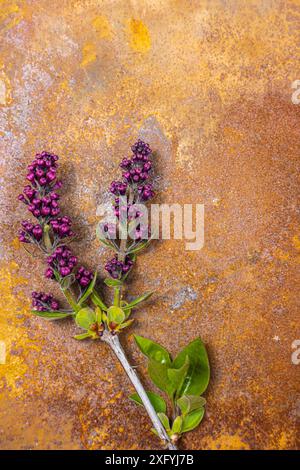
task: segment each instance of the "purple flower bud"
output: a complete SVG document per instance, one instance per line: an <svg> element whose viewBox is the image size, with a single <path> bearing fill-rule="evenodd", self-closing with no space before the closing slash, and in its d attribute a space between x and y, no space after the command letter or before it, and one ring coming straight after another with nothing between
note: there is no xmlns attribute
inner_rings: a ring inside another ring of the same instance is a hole
<svg viewBox="0 0 300 470"><path fill-rule="evenodd" d="M32 173L28 173L26 178L31 182L33 182L35 178L34 174Z"/></svg>
<svg viewBox="0 0 300 470"><path fill-rule="evenodd" d="M34 236L37 241L41 240L43 234L42 227L41 229L40 225L36 225L33 229L32 232Z"/></svg>
<svg viewBox="0 0 300 470"><path fill-rule="evenodd" d="M150 146L141 140L138 140L131 148L133 153L136 155L147 156L151 154L152 152Z"/></svg>
<svg viewBox="0 0 300 470"><path fill-rule="evenodd" d="M39 311L43 311L58 310L59 308L59 303L56 299L55 300L51 294L47 294L43 292L32 292L32 305L35 310Z"/></svg>
<svg viewBox="0 0 300 470"><path fill-rule="evenodd" d="M78 282L82 287L86 287L89 285L93 278L93 273L88 270L82 266L78 269L76 276L75 275L76 279Z"/></svg>
<svg viewBox="0 0 300 470"><path fill-rule="evenodd" d="M48 181L52 181L55 180L56 176L56 173L51 171L46 174Z"/></svg>
<svg viewBox="0 0 300 470"><path fill-rule="evenodd" d="M89 283L90 282L88 278L86 277L82 277L79 282L80 282L80 285L84 287L86 287Z"/></svg>
<svg viewBox="0 0 300 470"><path fill-rule="evenodd" d="M41 211L41 215L43 216L47 216L49 215L51 211L49 207L45 206L47 207L42 207Z"/></svg>
<svg viewBox="0 0 300 470"><path fill-rule="evenodd" d="M55 278L54 277L54 273L52 269L50 268L48 268L45 272L45 277L51 279Z"/></svg>
<svg viewBox="0 0 300 470"><path fill-rule="evenodd" d="M43 177L39 179L39 183L41 186L45 186L47 183L47 179L44 177Z"/></svg>
<svg viewBox="0 0 300 470"><path fill-rule="evenodd" d="M51 215L55 217L56 216L60 213L60 209L58 208L52 208L51 211Z"/></svg>
<svg viewBox="0 0 300 470"><path fill-rule="evenodd" d="M53 189L60 189L62 186L62 182L61 181L57 181L53 187Z"/></svg>
<svg viewBox="0 0 300 470"><path fill-rule="evenodd" d="M60 270L60 274L64 277L68 276L71 272L70 268L68 267L61 267Z"/></svg>
<svg viewBox="0 0 300 470"><path fill-rule="evenodd" d="M40 169L37 169L35 173L36 176L40 178L41 177L44 175L44 171Z"/></svg>
<svg viewBox="0 0 300 470"><path fill-rule="evenodd" d="M132 260L127 255L126 257L124 261L125 262L122 262L117 259L117 254L116 256L105 264L105 270L109 273L112 278L117 279L121 279L124 274L128 272L131 268L133 264Z"/></svg>

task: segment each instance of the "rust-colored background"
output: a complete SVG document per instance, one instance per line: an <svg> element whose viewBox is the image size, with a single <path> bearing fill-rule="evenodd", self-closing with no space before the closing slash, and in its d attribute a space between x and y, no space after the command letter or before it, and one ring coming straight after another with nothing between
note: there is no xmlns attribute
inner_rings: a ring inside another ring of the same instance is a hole
<svg viewBox="0 0 300 470"><path fill-rule="evenodd" d="M84 237L72 247L81 260L104 277L103 263L110 254L95 241L96 207L108 199L107 186L118 174L118 162L139 135L160 153L155 166L160 177L158 202L205 204L205 247L199 252L185 252L184 241L174 240L156 243L140 258L129 287L132 295L156 288L155 298L136 313L135 331L161 342L173 352L200 334L207 345L212 365L212 380L207 393L207 414L201 426L182 440L185 449L296 449L296 424L299 417L299 367L291 362L292 342L299 337L299 220L297 214L300 106L292 103L292 83L300 77L299 63L300 43L300 1L273 0L177 0L51 0L0 0L1 51L0 55L1 221L1 291L0 338L7 346L6 364L0 364L0 449L151 449L160 448L160 443L149 431L149 422L144 412L126 399L132 388L106 346L96 342L77 342L71 338L76 329L71 322L48 323L29 315L30 290L56 291L55 285L43 278L44 265L40 257L30 259L16 239L19 221L26 216L24 206L15 200L24 182L25 168L36 152L45 149L59 154L64 184L62 202L65 213L72 215ZM122 337L129 355L145 378L145 363L132 342L133 327Z"/></svg>

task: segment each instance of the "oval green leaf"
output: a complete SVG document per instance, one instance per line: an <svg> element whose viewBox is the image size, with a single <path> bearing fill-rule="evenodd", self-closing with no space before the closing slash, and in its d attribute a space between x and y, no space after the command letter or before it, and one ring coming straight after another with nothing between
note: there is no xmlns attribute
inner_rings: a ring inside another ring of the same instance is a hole
<svg viewBox="0 0 300 470"><path fill-rule="evenodd" d="M91 308L87 307L80 309L75 318L76 324L82 328L88 330L92 324L96 322L96 316L94 312Z"/></svg>
<svg viewBox="0 0 300 470"><path fill-rule="evenodd" d="M35 315L43 318L47 320L56 320L63 319L70 316L72 316L75 314L72 312L68 313L57 311L41 311L31 310L31 312Z"/></svg>
<svg viewBox="0 0 300 470"><path fill-rule="evenodd" d="M165 413L166 411L166 404L163 398L159 395L153 392L149 391L146 391L147 395L153 407L157 413L162 412L160 413ZM137 393L132 394L129 398L137 404L143 406L143 403L140 397Z"/></svg>
<svg viewBox="0 0 300 470"><path fill-rule="evenodd" d="M210 370L208 356L204 345L200 338L197 339L188 344L176 357L172 364L173 369L182 367L185 362L187 356L189 357L190 365L185 379L180 391L180 395L186 394L187 395L202 395L208 385L210 377Z"/></svg>
<svg viewBox="0 0 300 470"><path fill-rule="evenodd" d="M177 416L174 421L172 427L172 433L175 434L180 434L182 428L183 420L181 416Z"/></svg>
<svg viewBox="0 0 300 470"><path fill-rule="evenodd" d="M152 359L157 362L163 364L170 365L171 363L170 356L167 350L161 346L157 343L151 340L138 335L134 335L135 340L142 353L150 359Z"/></svg>
<svg viewBox="0 0 300 470"><path fill-rule="evenodd" d="M171 397L173 397L174 389L170 380L169 380L167 372L168 372L168 367L164 364L157 362L154 360L150 359L149 361L148 368L148 372L151 379L156 386L161 390L165 392Z"/></svg>
<svg viewBox="0 0 300 470"><path fill-rule="evenodd" d="M165 413L157 413L158 416L161 422L166 430L166 431L170 431L170 428L169 419L166 415Z"/></svg>
<svg viewBox="0 0 300 470"><path fill-rule="evenodd" d="M187 432L192 430L196 428L200 423L203 418L205 412L204 408L200 408L199 410L196 410L188 414L183 418L183 422L181 432Z"/></svg>
<svg viewBox="0 0 300 470"><path fill-rule="evenodd" d="M122 286L122 281L116 279L106 278L104 281L105 284L110 287L117 287Z"/></svg>
<svg viewBox="0 0 300 470"><path fill-rule="evenodd" d="M131 309L140 303L146 300L152 296L153 292L154 291L149 291L151 292L146 292L146 293L138 297L131 302L129 303L124 307L123 307L126 312L127 309Z"/></svg>
<svg viewBox="0 0 300 470"><path fill-rule="evenodd" d="M183 414L187 414L190 412L203 407L206 403L206 400L202 397L191 395L183 395L182 397L177 400L177 405Z"/></svg>
<svg viewBox="0 0 300 470"><path fill-rule="evenodd" d="M124 311L120 307L112 306L108 308L107 313L108 318L110 322L114 322L118 324L122 323L125 319L126 317Z"/></svg>
<svg viewBox="0 0 300 470"><path fill-rule="evenodd" d="M184 365L178 369L170 368L167 371L168 378L169 378L171 382L175 392L180 392L181 389L188 372L190 362L188 356L186 356Z"/></svg>

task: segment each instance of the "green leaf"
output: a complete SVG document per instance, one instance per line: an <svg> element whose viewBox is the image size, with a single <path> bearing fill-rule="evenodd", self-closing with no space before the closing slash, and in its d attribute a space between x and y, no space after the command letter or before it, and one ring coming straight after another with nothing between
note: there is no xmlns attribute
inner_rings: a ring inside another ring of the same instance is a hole
<svg viewBox="0 0 300 470"><path fill-rule="evenodd" d="M89 307L85 307L85 308L80 309L75 318L76 324L82 328L88 330L92 324L96 322L96 316L94 311Z"/></svg>
<svg viewBox="0 0 300 470"><path fill-rule="evenodd" d="M151 403L156 412L159 413L159 412L164 413L166 412L166 404L163 398L159 395L153 392L148 391L146 392ZM133 393L129 398L135 402L137 404L143 406L143 405L142 401L140 397L137 393Z"/></svg>
<svg viewBox="0 0 300 470"><path fill-rule="evenodd" d="M109 239L103 238L103 234L101 230L101 227L98 225L96 229L96 235L100 243L107 247L111 248L112 249L117 252L117 248Z"/></svg>
<svg viewBox="0 0 300 470"><path fill-rule="evenodd" d="M204 345L200 338L197 339L188 344L177 356L173 362L171 367L178 368L182 367L185 362L187 356L189 357L190 363L186 378L180 391L180 395L186 394L189 395L201 395L206 389L208 385L210 376L210 370L208 356Z"/></svg>
<svg viewBox="0 0 300 470"><path fill-rule="evenodd" d="M108 318L110 322L114 322L118 324L121 324L125 319L125 314L123 310L120 307L112 306L108 308L107 313Z"/></svg>
<svg viewBox="0 0 300 470"><path fill-rule="evenodd" d="M98 294L94 289L93 292L91 294L91 299L94 304L94 305L99 306L102 310L107 311L107 307L102 300Z"/></svg>
<svg viewBox="0 0 300 470"><path fill-rule="evenodd" d="M66 318L67 317L72 316L75 314L72 312L68 313L57 311L43 311L31 310L31 312L35 315L46 319L47 320L57 320Z"/></svg>
<svg viewBox="0 0 300 470"><path fill-rule="evenodd" d="M92 336L91 334L87 332L88 333L85 333L77 335L74 336L74 339L79 340L83 340L91 337Z"/></svg>
<svg viewBox="0 0 300 470"><path fill-rule="evenodd" d="M53 273L55 278L58 283L62 282L61 281L61 277L59 273L56 269L53 269Z"/></svg>
<svg viewBox="0 0 300 470"><path fill-rule="evenodd" d="M170 427L169 419L166 415L165 413L161 412L157 413L157 414L161 422L166 430L166 431L170 431L171 430Z"/></svg>
<svg viewBox="0 0 300 470"><path fill-rule="evenodd" d="M117 287L122 286L122 281L120 280L108 278L107 277L104 281L105 284L110 287Z"/></svg>
<svg viewBox="0 0 300 470"><path fill-rule="evenodd" d="M97 272L95 272L92 280L83 294L80 298L78 302L79 306L80 305L90 296L93 291L96 282L97 276Z"/></svg>
<svg viewBox="0 0 300 470"><path fill-rule="evenodd" d="M100 307L97 306L95 309L96 319L96 321L99 325L102 321L102 312L100 308Z"/></svg>
<svg viewBox="0 0 300 470"><path fill-rule="evenodd" d="M118 328L119 330L120 328L120 330L130 326L134 321L134 319L133 319L126 321L121 324Z"/></svg>
<svg viewBox="0 0 300 470"><path fill-rule="evenodd" d="M174 390L174 389L169 379L167 374L168 368L166 364L159 363L154 360L150 359L149 361L148 368L148 372L151 379L156 386L161 390L165 392L171 397L173 396Z"/></svg>
<svg viewBox="0 0 300 470"><path fill-rule="evenodd" d="M140 243L135 247L126 252L127 255L130 254L138 253L145 248L151 243L152 239L152 238L149 239Z"/></svg>
<svg viewBox="0 0 300 470"><path fill-rule="evenodd" d="M61 280L60 285L62 290L66 290L70 288L71 285L74 281L74 275L68 275L70 276L63 277Z"/></svg>
<svg viewBox="0 0 300 470"><path fill-rule="evenodd" d="M129 303L124 307L123 308L125 311L129 309L132 309L133 307L146 300L153 294L153 291L149 291L151 292L146 292L146 293L138 297L131 302Z"/></svg>
<svg viewBox="0 0 300 470"><path fill-rule="evenodd" d="M167 350L161 346L157 343L149 339L137 335L133 335L135 340L142 353L150 359L152 359L162 364L170 365L171 363L170 356Z"/></svg>
<svg viewBox="0 0 300 470"><path fill-rule="evenodd" d="M183 414L186 414L197 409L202 408L206 404L206 400L202 397L191 395L184 395L176 401L177 405Z"/></svg>
<svg viewBox="0 0 300 470"><path fill-rule="evenodd" d="M170 380L173 386L174 390L175 391L179 392L181 389L187 374L189 367L190 362L188 356L186 356L184 365L178 369L173 368L169 368L167 372L168 377Z"/></svg>
<svg viewBox="0 0 300 470"><path fill-rule="evenodd" d="M121 300L120 305L124 312L126 316L126 318L130 318L129 317L131 314L131 309L129 308L125 308L129 305L127 301Z"/></svg>
<svg viewBox="0 0 300 470"><path fill-rule="evenodd" d="M182 427L181 432L187 432L192 430L198 426L203 418L205 412L204 408L200 408L199 410L196 410L186 415L183 419L183 423Z"/></svg>
<svg viewBox="0 0 300 470"><path fill-rule="evenodd" d="M172 433L175 434L180 434L183 422L182 418L181 416L177 416L174 421L172 427Z"/></svg>

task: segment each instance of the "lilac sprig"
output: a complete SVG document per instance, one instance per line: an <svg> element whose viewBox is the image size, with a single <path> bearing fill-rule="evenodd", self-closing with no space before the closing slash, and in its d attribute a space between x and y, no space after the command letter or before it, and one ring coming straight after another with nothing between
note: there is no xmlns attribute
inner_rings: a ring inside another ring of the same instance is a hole
<svg viewBox="0 0 300 470"><path fill-rule="evenodd" d="M62 239L74 237L74 233L71 228L72 221L68 216L58 217L60 213L59 201L60 197L56 190L60 189L62 185L61 181L57 179L58 156L47 152L39 153L28 167L27 179L30 183L25 186L22 193L18 195L18 200L22 202L26 205L28 210L37 221L34 225L30 221L24 220L22 223L22 229L19 233L19 240L23 243L31 243L39 247L43 252L48 253L60 245Z"/></svg>
<svg viewBox="0 0 300 470"><path fill-rule="evenodd" d="M69 288L76 280L81 295L93 278L93 274L82 266L77 270L78 259L66 245L68 239L73 239L75 235L72 229L72 221L70 217L60 215L59 201L60 197L56 191L62 187L62 182L57 179L58 156L45 151L36 155L33 161L28 167L27 180L31 183L25 185L22 193L18 195L18 200L24 203L36 222L26 220L22 221L19 236L20 243L36 245L46 256L47 268L45 272L45 277L57 281L60 285L71 306L75 308L76 302ZM57 310L55 301L50 294L39 293L33 292L33 307L38 311Z"/></svg>
<svg viewBox="0 0 300 470"><path fill-rule="evenodd" d="M123 158L120 164L122 170L122 180L116 180L111 183L110 187L110 191L115 197L113 205L113 213L118 221L126 219L128 223L136 221L141 215L135 208L135 204L140 204L149 200L154 197L153 185L149 180L152 174L152 151L149 145L141 140L138 140L131 148L132 152L131 156ZM129 231L133 241L120 236L120 225L109 223L100 224L100 240L104 238L110 243L104 243L112 247L116 253L115 257L105 264L105 269L113 279L120 280L127 276L134 263L133 250L136 251L145 244L149 238L149 228L142 223L135 224L133 233ZM120 197L126 197L127 202L124 206L124 199L120 205Z"/></svg>

